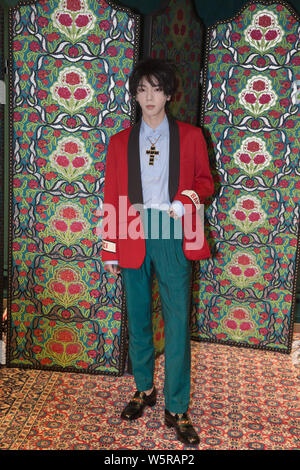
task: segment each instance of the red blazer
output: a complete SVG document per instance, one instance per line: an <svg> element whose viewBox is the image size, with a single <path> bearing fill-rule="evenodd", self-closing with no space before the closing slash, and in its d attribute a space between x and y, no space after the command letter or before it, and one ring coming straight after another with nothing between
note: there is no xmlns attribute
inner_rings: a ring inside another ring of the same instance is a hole
<svg viewBox="0 0 300 470"><path fill-rule="evenodd" d="M142 265L145 255L145 239L140 212L135 209L134 204L143 204L139 149L139 137L141 120L136 125L121 132L111 137L108 148L105 173L103 225L102 256L102 261L118 260L121 267L128 268L138 268ZM206 145L201 129L168 117L170 134L169 181L169 191L170 201L179 200L184 204L186 214L182 217L183 233L183 250L186 257L192 260L204 259L210 257L210 250L204 235L199 242L196 236L191 238L192 233L196 231L196 222L200 220L198 208L214 192L213 180L210 171ZM138 230L141 234L133 239L130 235L130 227ZM107 207L115 208L115 214L111 213L109 217Z"/></svg>

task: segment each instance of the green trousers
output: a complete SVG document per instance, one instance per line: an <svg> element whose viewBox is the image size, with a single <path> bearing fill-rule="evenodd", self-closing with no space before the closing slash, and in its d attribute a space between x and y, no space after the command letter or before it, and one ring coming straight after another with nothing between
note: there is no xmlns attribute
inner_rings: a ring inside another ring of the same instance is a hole
<svg viewBox="0 0 300 470"><path fill-rule="evenodd" d="M182 247L182 235L181 220L174 220L165 212L152 209L147 209L144 214L144 228L148 228L148 236L145 241L146 245L146 255L142 265L139 269L122 268L122 273L125 289L128 319L129 341L129 354L132 365L132 370L138 391L149 390L153 385L155 360L155 353L153 343L152 314L152 293L153 271L157 277L164 321L165 335L165 381L164 386L165 408L174 413L185 413L189 407L190 391L190 378L191 360L189 322L190 292L192 266L191 261L185 258Z"/></svg>

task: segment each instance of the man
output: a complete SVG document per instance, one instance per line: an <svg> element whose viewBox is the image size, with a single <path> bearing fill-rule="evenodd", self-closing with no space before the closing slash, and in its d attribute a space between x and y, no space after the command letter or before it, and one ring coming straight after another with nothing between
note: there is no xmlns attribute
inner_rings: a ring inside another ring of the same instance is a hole
<svg viewBox="0 0 300 470"><path fill-rule="evenodd" d="M155 406L157 392L153 382L154 366L154 354L151 312L152 296L152 278L154 270L158 280L165 329L165 424L176 429L178 439L188 445L198 445L199 438L188 416L190 392L190 348L189 317L191 274L191 260L210 257L210 251L204 236L199 213L204 200L213 193L213 182L209 167L206 145L201 130L191 125L176 121L166 113L166 108L176 90L176 76L172 67L166 62L155 59L147 59L136 66L130 78L130 92L141 108L142 118L136 125L115 135L110 139L107 157L104 196L104 211L108 214L111 207L113 215L103 220L103 231L106 227L102 248L102 258L109 273L116 275L121 272L124 283L128 316L129 350L137 391L121 414L122 419L131 420L139 418L146 406Z"/></svg>

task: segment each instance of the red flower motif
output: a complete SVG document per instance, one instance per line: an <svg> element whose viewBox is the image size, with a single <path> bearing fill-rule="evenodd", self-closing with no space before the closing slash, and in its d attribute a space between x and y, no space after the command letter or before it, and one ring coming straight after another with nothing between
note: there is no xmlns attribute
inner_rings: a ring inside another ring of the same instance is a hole
<svg viewBox="0 0 300 470"><path fill-rule="evenodd" d="M75 168L80 168L84 166L85 162L84 158L80 157L76 157L72 162L72 166Z"/></svg>
<svg viewBox="0 0 300 470"><path fill-rule="evenodd" d="M265 90L265 82L262 80L257 80L253 82L253 89L256 91L261 91Z"/></svg>
<svg viewBox="0 0 300 470"><path fill-rule="evenodd" d="M249 104L254 104L257 100L255 95L251 93L247 93L246 95L245 93L245 98L246 102L251 103Z"/></svg>
<svg viewBox="0 0 300 470"><path fill-rule="evenodd" d="M240 330L244 331L252 329L251 328L251 324L248 322L244 322L240 324Z"/></svg>
<svg viewBox="0 0 300 470"><path fill-rule="evenodd" d="M242 274L242 270L238 267L234 266L230 268L231 273L236 276L240 276Z"/></svg>
<svg viewBox="0 0 300 470"><path fill-rule="evenodd" d="M56 158L56 160L57 164L64 168L68 167L69 163L69 161L67 157L63 155L61 155Z"/></svg>
<svg viewBox="0 0 300 470"><path fill-rule="evenodd" d="M259 213L255 212L254 212L249 215L249 219L252 223L253 222L260 220L261 217Z"/></svg>
<svg viewBox="0 0 300 470"><path fill-rule="evenodd" d="M244 271L244 275L247 277L253 277L255 274L255 269L253 268L248 268Z"/></svg>
<svg viewBox="0 0 300 470"><path fill-rule="evenodd" d="M259 149L259 144L255 141L251 141L253 142L248 142L247 147L248 150L252 152L257 152Z"/></svg>
<svg viewBox="0 0 300 470"><path fill-rule="evenodd" d="M251 199L247 199L245 200L244 200L242 205L244 209L249 210L253 209L254 207L254 203Z"/></svg>
<svg viewBox="0 0 300 470"><path fill-rule="evenodd" d="M87 91L85 89L79 88L75 91L74 95L75 99L80 100L85 99L87 96Z"/></svg>
<svg viewBox="0 0 300 470"><path fill-rule="evenodd" d="M242 221L246 219L246 214L244 212L240 211L236 211L235 214L236 219L240 220Z"/></svg>
<svg viewBox="0 0 300 470"><path fill-rule="evenodd" d="M268 41L274 40L278 35L277 31L275 30L269 30L265 35L265 39Z"/></svg>
<svg viewBox="0 0 300 470"><path fill-rule="evenodd" d="M80 222L73 222L70 226L70 231L73 233L77 233L82 231L83 229L83 224Z"/></svg>
<svg viewBox="0 0 300 470"><path fill-rule="evenodd" d="M67 0L67 9L71 11L77 11L81 10L81 4L80 0Z"/></svg>
<svg viewBox="0 0 300 470"><path fill-rule="evenodd" d="M89 17L86 15L80 15L75 19L75 23L77 27L82 27L86 26L89 22Z"/></svg>
<svg viewBox="0 0 300 470"><path fill-rule="evenodd" d="M70 99L71 95L71 93L69 89L65 87L60 87L57 92L60 97L64 99Z"/></svg>
<svg viewBox="0 0 300 470"><path fill-rule="evenodd" d="M66 290L64 284L60 282L53 282L51 288L52 286L52 289L56 292L60 294L64 294Z"/></svg>
<svg viewBox="0 0 300 470"><path fill-rule="evenodd" d="M77 215L76 210L72 207L67 207L62 210L62 216L63 218L71 220L71 219L75 219Z"/></svg>
<svg viewBox="0 0 300 470"><path fill-rule="evenodd" d="M78 152L78 145L76 143L72 142L68 142L64 144L64 151L70 154L74 154Z"/></svg>
<svg viewBox="0 0 300 470"><path fill-rule="evenodd" d="M252 39L257 40L261 40L263 35L262 36L262 32L259 30L255 30L251 31L251 35L250 33Z"/></svg>
<svg viewBox="0 0 300 470"><path fill-rule="evenodd" d="M259 26L263 27L267 27L271 26L272 21L270 16L266 15L262 15L261 17L260 15L259 22Z"/></svg>
<svg viewBox="0 0 300 470"><path fill-rule="evenodd" d="M242 255L238 257L238 263L241 265L249 265L250 263L250 258L246 255Z"/></svg>
<svg viewBox="0 0 300 470"><path fill-rule="evenodd" d="M80 82L80 78L79 74L78 74L74 72L71 72L66 74L66 81L68 84L73 86L79 84Z"/></svg>
<svg viewBox="0 0 300 470"><path fill-rule="evenodd" d="M241 309L235 309L233 312L233 316L237 319L244 319L246 316L245 311Z"/></svg>
<svg viewBox="0 0 300 470"><path fill-rule="evenodd" d="M265 160L266 160L264 155L262 154L258 155L257 154L254 158L254 163L257 164L261 164L265 162Z"/></svg>
<svg viewBox="0 0 300 470"><path fill-rule="evenodd" d="M54 225L57 230L61 232L66 232L68 227L67 228L67 224L63 221L55 221Z"/></svg>
<svg viewBox="0 0 300 470"><path fill-rule="evenodd" d="M245 163L247 163L245 164L250 163L251 159L249 155L247 154L240 154L239 158L241 162Z"/></svg>
<svg viewBox="0 0 300 470"><path fill-rule="evenodd" d="M82 285L78 283L73 283L69 285L68 290L69 294L73 295L77 295L78 294L82 291Z"/></svg>
<svg viewBox="0 0 300 470"><path fill-rule="evenodd" d="M71 332L67 330L63 329L62 329L58 331L56 335L56 339L61 342L72 342L73 340L73 336Z"/></svg>
<svg viewBox="0 0 300 470"><path fill-rule="evenodd" d="M68 14L61 14L59 17L59 21L61 25L69 27L71 26L73 22L72 17Z"/></svg>
<svg viewBox="0 0 300 470"><path fill-rule="evenodd" d="M260 105L261 104L266 104L270 102L271 100L271 96L268 94L262 94L259 98Z"/></svg>

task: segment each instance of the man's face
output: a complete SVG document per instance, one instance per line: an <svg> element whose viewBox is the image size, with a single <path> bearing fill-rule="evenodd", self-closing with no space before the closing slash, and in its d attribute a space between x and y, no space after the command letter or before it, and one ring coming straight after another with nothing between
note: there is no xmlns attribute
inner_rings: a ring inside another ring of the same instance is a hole
<svg viewBox="0 0 300 470"><path fill-rule="evenodd" d="M165 112L165 108L166 102L170 100L171 96L166 96L162 88L158 86L152 86L144 76L140 82L137 89L136 100L140 104L144 118L152 119L155 118L159 119L164 117ZM153 77L152 81L154 84L158 82Z"/></svg>

